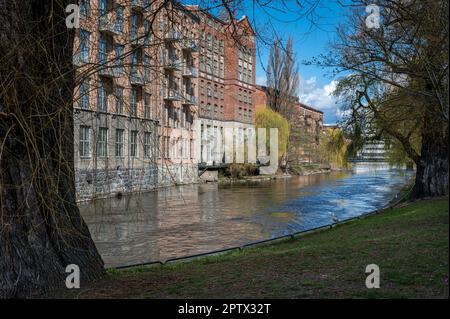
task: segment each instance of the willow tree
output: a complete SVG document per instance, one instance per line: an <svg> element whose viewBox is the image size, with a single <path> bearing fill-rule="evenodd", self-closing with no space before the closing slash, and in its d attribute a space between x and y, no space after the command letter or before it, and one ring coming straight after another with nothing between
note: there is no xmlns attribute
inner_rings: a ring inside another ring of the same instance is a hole
<svg viewBox="0 0 450 319"><path fill-rule="evenodd" d="M448 195L449 168L448 163L448 87L449 76L448 49L448 1L433 0L421 1L416 0L406 1L401 0L377 1L378 9L367 15L366 10L372 1L359 0L353 2L351 13L346 23L339 28L337 40L329 54L319 61L321 65L335 68L345 74L338 86L337 93L343 97L353 116L347 119L351 122L362 118L377 130L377 135L387 135L398 142L417 167L415 184L412 194L413 198ZM420 150L415 148L418 138L421 142ZM377 12L380 18L378 25Z"/></svg>
<svg viewBox="0 0 450 319"><path fill-rule="evenodd" d="M80 214L75 201L73 158L73 124L72 97L74 86L74 71L72 65L72 54L74 30L66 27L66 8L70 0L36 0L18 1L0 0L0 89L0 297L22 297L44 293L54 288L63 286L67 275L65 269L69 264L79 265L82 282L99 278L104 272L103 263L92 240L88 229Z"/></svg>

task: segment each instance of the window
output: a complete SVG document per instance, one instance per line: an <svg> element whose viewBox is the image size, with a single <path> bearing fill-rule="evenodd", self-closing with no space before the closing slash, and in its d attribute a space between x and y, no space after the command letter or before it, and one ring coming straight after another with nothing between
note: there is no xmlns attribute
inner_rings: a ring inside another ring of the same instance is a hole
<svg viewBox="0 0 450 319"><path fill-rule="evenodd" d="M98 59L100 64L105 64L107 61L107 40L104 35L100 35L99 39L98 48Z"/></svg>
<svg viewBox="0 0 450 319"><path fill-rule="evenodd" d="M164 106L164 111L163 124L166 126L170 125L169 124L169 111L168 106Z"/></svg>
<svg viewBox="0 0 450 319"><path fill-rule="evenodd" d="M123 65L123 61L124 45L117 44L115 47L115 52L116 60L115 62L116 66L116 70L119 72L117 73L123 74L124 72Z"/></svg>
<svg viewBox="0 0 450 319"><path fill-rule="evenodd" d="M206 63L206 72L208 73L212 73L211 66L211 57L209 56L207 56Z"/></svg>
<svg viewBox="0 0 450 319"><path fill-rule="evenodd" d="M148 119L151 118L151 95L147 93L145 94L144 103L145 104L144 111L144 117Z"/></svg>
<svg viewBox="0 0 450 319"><path fill-rule="evenodd" d="M200 85L200 94L203 95L204 95L204 82L205 81L201 80Z"/></svg>
<svg viewBox="0 0 450 319"><path fill-rule="evenodd" d="M144 57L145 73L145 81L150 82L151 78L151 69L150 67L151 63L151 59L149 55L145 55Z"/></svg>
<svg viewBox="0 0 450 319"><path fill-rule="evenodd" d="M124 155L123 151L124 143L124 130L122 129L116 129L116 133L115 150L115 156L118 157L123 157Z"/></svg>
<svg viewBox="0 0 450 319"><path fill-rule="evenodd" d="M176 128L178 127L178 109L174 108L172 110L172 115L173 127Z"/></svg>
<svg viewBox="0 0 450 319"><path fill-rule="evenodd" d="M150 158L153 157L152 148L152 133L150 132L144 132L144 155L146 158Z"/></svg>
<svg viewBox="0 0 450 319"><path fill-rule="evenodd" d="M215 52L218 53L218 42L217 37L214 37L213 42L213 47Z"/></svg>
<svg viewBox="0 0 450 319"><path fill-rule="evenodd" d="M218 61L216 57L214 58L213 69L213 74L216 76L218 76Z"/></svg>
<svg viewBox="0 0 450 319"><path fill-rule="evenodd" d="M205 64L204 57L202 54L200 57L200 69L201 71L205 71Z"/></svg>
<svg viewBox="0 0 450 319"><path fill-rule="evenodd" d="M183 128L187 125L185 125L186 123L186 110L184 109L180 109L180 113L181 117L180 122L180 127Z"/></svg>
<svg viewBox="0 0 450 319"><path fill-rule="evenodd" d="M148 20L145 20L144 23L145 40L145 43L144 43L146 47L150 47L151 41L150 23Z"/></svg>
<svg viewBox="0 0 450 319"><path fill-rule="evenodd" d="M164 158L169 158L169 152L170 138L168 137L164 137Z"/></svg>
<svg viewBox="0 0 450 319"><path fill-rule="evenodd" d="M138 155L138 131L131 131L130 138L130 156L133 157L137 157Z"/></svg>
<svg viewBox="0 0 450 319"><path fill-rule="evenodd" d="M210 50L211 50L211 36L208 32L207 37L207 49Z"/></svg>
<svg viewBox="0 0 450 319"><path fill-rule="evenodd" d="M123 97L123 91L124 91L123 87L117 86L115 89L116 107L116 113L119 114L123 114L123 106L124 102Z"/></svg>
<svg viewBox="0 0 450 319"><path fill-rule="evenodd" d="M80 158L85 158L90 157L90 127L88 126L80 126L79 135L79 152Z"/></svg>
<svg viewBox="0 0 450 319"><path fill-rule="evenodd" d="M131 54L131 76L138 76L138 72L139 58L139 51L137 50L133 50Z"/></svg>
<svg viewBox="0 0 450 319"><path fill-rule="evenodd" d="M100 81L100 83L98 89L98 111L101 112L107 112L107 94L106 90L105 83Z"/></svg>
<svg viewBox="0 0 450 319"><path fill-rule="evenodd" d="M80 85L80 94L79 107L83 109L89 109L89 81L86 79L82 81Z"/></svg>
<svg viewBox="0 0 450 319"><path fill-rule="evenodd" d="M206 37L204 33L202 32L200 32L199 39L200 37L199 42L199 44L202 50L201 50L202 52L205 46L205 37Z"/></svg>
<svg viewBox="0 0 450 319"><path fill-rule="evenodd" d="M88 0L80 0L80 16L85 17L89 16L90 10L90 1Z"/></svg>
<svg viewBox="0 0 450 319"><path fill-rule="evenodd" d="M144 10L151 10L151 6L152 6L151 0L144 0Z"/></svg>
<svg viewBox="0 0 450 319"><path fill-rule="evenodd" d="M107 157L108 155L107 145L108 133L108 128L102 127L100 127L98 132L97 143L97 156L102 157Z"/></svg>
<svg viewBox="0 0 450 319"><path fill-rule="evenodd" d="M106 14L108 9L108 0L99 0L99 15L102 16Z"/></svg>
<svg viewBox="0 0 450 319"><path fill-rule="evenodd" d="M220 40L220 51L221 55L224 55L224 41L222 40Z"/></svg>
<svg viewBox="0 0 450 319"><path fill-rule="evenodd" d="M139 21L139 16L136 14L132 14L130 18L130 34L132 39L138 37Z"/></svg>
<svg viewBox="0 0 450 319"><path fill-rule="evenodd" d="M207 83L207 96L210 97L211 95L211 83Z"/></svg>
<svg viewBox="0 0 450 319"><path fill-rule="evenodd" d="M224 78L224 65L223 58L221 58L220 65L220 77L223 78Z"/></svg>
<svg viewBox="0 0 450 319"><path fill-rule="evenodd" d="M212 113L211 115L212 108L211 110L211 104L209 103L207 103L206 114L207 117L211 117Z"/></svg>
<svg viewBox="0 0 450 319"><path fill-rule="evenodd" d="M131 95L130 106L131 110L130 111L132 116L137 116L138 102L138 91L137 87L133 86L131 89Z"/></svg>
<svg viewBox="0 0 450 319"><path fill-rule="evenodd" d="M81 29L80 32L80 57L81 61L85 62L89 62L90 48L90 32Z"/></svg>
<svg viewBox="0 0 450 319"><path fill-rule="evenodd" d="M124 16L124 9L122 6L118 6L116 9L116 16L115 27L115 31L121 33L123 32Z"/></svg>

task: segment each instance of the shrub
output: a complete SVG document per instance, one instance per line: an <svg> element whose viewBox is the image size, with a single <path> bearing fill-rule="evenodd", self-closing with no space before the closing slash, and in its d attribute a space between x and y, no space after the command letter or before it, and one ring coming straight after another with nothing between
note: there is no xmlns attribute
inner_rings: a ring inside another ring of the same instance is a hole
<svg viewBox="0 0 450 319"><path fill-rule="evenodd" d="M274 128L278 128L278 152L280 159L285 158L286 152L289 136L289 132L290 128L288 120L278 113L267 107L256 110L256 128L268 128L266 129ZM270 134L268 129L266 135L266 144L269 148L269 142Z"/></svg>

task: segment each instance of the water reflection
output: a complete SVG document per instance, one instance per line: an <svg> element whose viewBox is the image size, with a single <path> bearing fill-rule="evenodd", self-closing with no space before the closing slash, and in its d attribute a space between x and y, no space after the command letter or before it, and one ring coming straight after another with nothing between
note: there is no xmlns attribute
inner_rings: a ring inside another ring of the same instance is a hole
<svg viewBox="0 0 450 319"><path fill-rule="evenodd" d="M246 185L219 186L214 184L180 186L163 189L153 192L81 204L80 208L100 252L107 266L115 266L167 259L220 249L300 231L331 223L331 214L340 219L352 217L381 207L399 190L410 177L412 173L381 167L357 167L353 173L344 172L297 177Z"/></svg>

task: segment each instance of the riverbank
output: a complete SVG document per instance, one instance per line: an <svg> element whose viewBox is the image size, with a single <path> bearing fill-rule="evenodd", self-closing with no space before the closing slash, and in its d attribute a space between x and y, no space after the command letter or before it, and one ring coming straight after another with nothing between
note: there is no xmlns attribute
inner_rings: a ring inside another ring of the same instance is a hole
<svg viewBox="0 0 450 319"><path fill-rule="evenodd" d="M249 249L220 256L207 257L189 262L160 266L138 267L123 271L109 271L108 276L100 281L77 290L59 292L56 297L76 298L283 298L448 298L448 250L449 232L448 197L411 203L359 220L353 221L319 233L314 233L276 244ZM365 266L374 263L380 267L382 288L369 290L365 286Z"/></svg>
<svg viewBox="0 0 450 319"><path fill-rule="evenodd" d="M272 180L289 178L297 176L306 176L320 174L328 174L334 172L339 172L350 171L350 169L337 169L323 168L316 165L310 165L301 170L293 171L289 173L285 173L280 170L275 174L267 175L243 176L238 178L232 177L220 176L218 180L218 185L246 184L251 183L266 182Z"/></svg>

